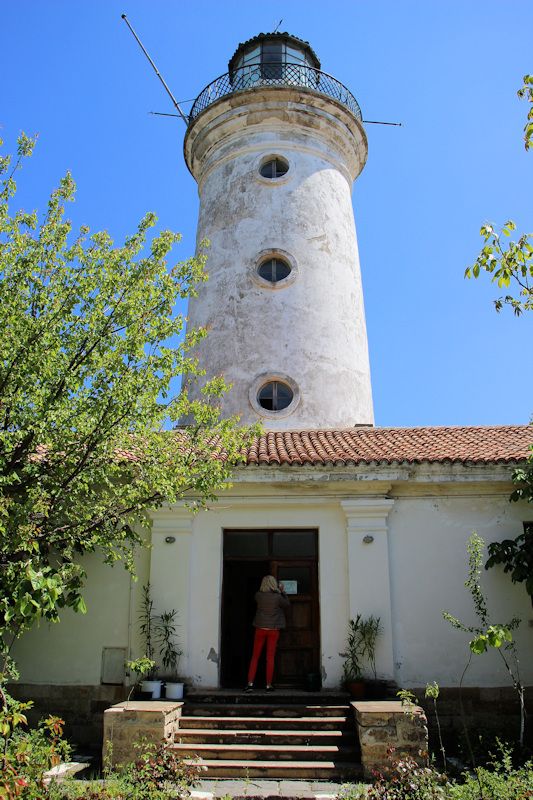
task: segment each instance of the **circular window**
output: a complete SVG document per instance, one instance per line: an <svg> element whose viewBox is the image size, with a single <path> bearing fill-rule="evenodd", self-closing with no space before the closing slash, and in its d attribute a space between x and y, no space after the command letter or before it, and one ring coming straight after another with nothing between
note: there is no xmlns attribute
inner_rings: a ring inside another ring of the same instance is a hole
<svg viewBox="0 0 533 800"><path fill-rule="evenodd" d="M253 282L263 289L270 290L281 290L288 287L297 280L299 274L299 270L297 262L291 254L278 248L270 248L259 252L254 260L250 264L250 276Z"/></svg>
<svg viewBox="0 0 533 800"><path fill-rule="evenodd" d="M259 170L261 176L268 179L274 179L282 177L288 172L289 166L288 162L284 159L278 156L273 157L269 157L264 161L262 163Z"/></svg>
<svg viewBox="0 0 533 800"><path fill-rule="evenodd" d="M272 283L276 283L288 277L291 271L291 268L288 262L278 257L274 257L266 260L261 263L258 268L258 273L260 277Z"/></svg>
<svg viewBox="0 0 533 800"><path fill-rule="evenodd" d="M252 408L260 417L279 420L293 414L301 402L301 392L296 382L289 376L280 372L268 372L256 376L249 388L249 401Z"/></svg>
<svg viewBox="0 0 533 800"><path fill-rule="evenodd" d="M261 387L257 395L257 401L262 408L268 411L281 411L289 406L293 399L293 391L288 385L280 381L270 381Z"/></svg>

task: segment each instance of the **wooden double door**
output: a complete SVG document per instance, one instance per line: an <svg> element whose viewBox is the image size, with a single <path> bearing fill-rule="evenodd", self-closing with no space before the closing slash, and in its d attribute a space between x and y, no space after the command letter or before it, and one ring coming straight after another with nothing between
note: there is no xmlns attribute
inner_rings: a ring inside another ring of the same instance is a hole
<svg viewBox="0 0 533 800"><path fill-rule="evenodd" d="M220 679L223 687L240 687L245 685L253 645L254 629L252 624L256 609L255 596L265 575L273 575L286 585L291 606L286 615L287 626L281 632L276 655L274 682L279 687L303 687L307 674L320 672L320 648L318 574L318 531L310 529L270 530L224 530L224 554L222 594ZM255 684L261 686L264 682L264 654L262 655Z"/></svg>

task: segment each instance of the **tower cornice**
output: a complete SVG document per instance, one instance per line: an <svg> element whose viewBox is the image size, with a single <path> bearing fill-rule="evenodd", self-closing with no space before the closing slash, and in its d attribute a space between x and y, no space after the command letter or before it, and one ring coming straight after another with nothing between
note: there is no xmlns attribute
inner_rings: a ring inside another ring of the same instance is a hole
<svg viewBox="0 0 533 800"><path fill-rule="evenodd" d="M335 166L345 172L349 182L353 182L363 169L367 159L368 145L366 134L361 122L341 103L333 99L299 87L261 87L226 96L210 105L191 122L184 139L184 155L188 168L199 183L212 166L213 159L235 158L239 147L237 140L244 133L260 130L266 134L270 130L279 135L280 131L286 130L288 139L294 146L319 148L323 143L322 154L328 160L335 154ZM256 140L253 146L260 151L267 145ZM249 143L240 145L250 149Z"/></svg>

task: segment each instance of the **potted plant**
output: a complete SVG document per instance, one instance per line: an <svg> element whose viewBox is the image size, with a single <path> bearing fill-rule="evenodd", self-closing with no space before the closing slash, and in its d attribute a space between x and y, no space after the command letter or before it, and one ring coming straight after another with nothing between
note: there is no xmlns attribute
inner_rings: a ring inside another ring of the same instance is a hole
<svg viewBox="0 0 533 800"><path fill-rule="evenodd" d="M373 677L365 680L365 696L371 699L382 699L386 694L387 682L382 680L377 679L376 663L375 659L376 651L376 643L379 636L382 632L380 617L375 617L371 614L368 618L361 621L361 635L364 647L364 656L369 663Z"/></svg>
<svg viewBox="0 0 533 800"><path fill-rule="evenodd" d="M156 625L156 637L160 650L163 668L168 674L168 678L165 683L165 691L167 699L182 699L183 695L184 684L178 680L178 668L179 660L182 654L177 638L177 627L176 623L177 611L173 610L163 612L158 619Z"/></svg>
<svg viewBox="0 0 533 800"><path fill-rule="evenodd" d="M142 597L141 608L139 616L140 624L140 632L144 639L145 649L145 663L151 662L152 666L144 673L144 678L141 683L141 691L151 694L152 699L159 699L161 695L162 680L157 679L157 668L155 659L153 602L151 598L150 589L150 582L142 587Z"/></svg>
<svg viewBox="0 0 533 800"><path fill-rule="evenodd" d="M345 652L340 654L345 659L343 667L343 683L353 699L362 699L365 695L365 684L363 676L363 665L365 661L369 661L375 677L376 676L375 657L376 640L381 631L380 618L371 615L365 620L359 613L355 619L349 619Z"/></svg>
<svg viewBox="0 0 533 800"><path fill-rule="evenodd" d="M138 674L141 678L155 668L155 662L145 657L140 658L135 660L127 661L126 666L130 672ZM133 684L128 695L126 703L128 703L135 689L136 684Z"/></svg>

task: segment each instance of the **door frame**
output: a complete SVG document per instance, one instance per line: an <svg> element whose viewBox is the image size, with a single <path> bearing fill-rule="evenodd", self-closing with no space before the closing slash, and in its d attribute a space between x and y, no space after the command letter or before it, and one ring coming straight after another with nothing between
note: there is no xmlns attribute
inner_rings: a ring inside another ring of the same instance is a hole
<svg viewBox="0 0 533 800"><path fill-rule="evenodd" d="M224 667L224 649L223 634L226 624L225 615L225 604L227 589L224 579L226 562L270 562L270 565L282 566L284 562L297 563L301 565L310 564L314 565L314 576L316 591L311 599L311 612L314 623L313 629L316 639L312 648L315 652L315 661L312 671L321 672L321 625L320 602L319 536L319 528L312 526L286 526L280 525L275 527L230 526L222 528L222 554L221 573L222 577L220 615L220 656L219 681L221 686ZM295 533L302 531L313 533L315 541L315 552L313 556L277 556L273 554L273 534L282 532ZM236 555L226 556L224 552L225 537L227 533L266 533L268 537L268 554L246 555L242 556Z"/></svg>

